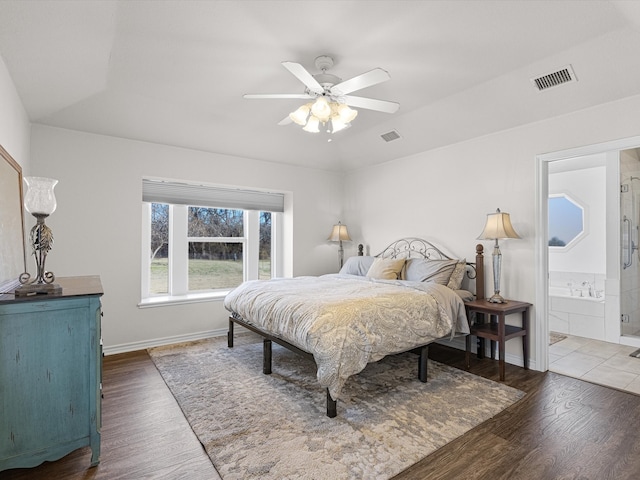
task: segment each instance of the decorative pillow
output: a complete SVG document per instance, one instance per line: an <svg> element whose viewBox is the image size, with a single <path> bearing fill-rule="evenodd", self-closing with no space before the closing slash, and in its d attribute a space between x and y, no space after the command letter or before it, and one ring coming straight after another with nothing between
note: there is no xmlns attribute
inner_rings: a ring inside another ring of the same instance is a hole
<svg viewBox="0 0 640 480"><path fill-rule="evenodd" d="M405 273L405 279L409 281L428 282L441 284L447 286L458 263L458 260L409 259L406 266Z"/></svg>
<svg viewBox="0 0 640 480"><path fill-rule="evenodd" d="M462 283L466 270L466 259L460 259L456 265L446 286L453 290L460 290Z"/></svg>
<svg viewBox="0 0 640 480"><path fill-rule="evenodd" d="M370 278L392 280L398 279L405 264L405 259L392 259L376 258L367 273L366 276Z"/></svg>
<svg viewBox="0 0 640 480"><path fill-rule="evenodd" d="M368 271L373 263L374 263L375 257L369 256L354 256L348 258L341 269L339 273L342 274L348 274L353 275L366 276Z"/></svg>

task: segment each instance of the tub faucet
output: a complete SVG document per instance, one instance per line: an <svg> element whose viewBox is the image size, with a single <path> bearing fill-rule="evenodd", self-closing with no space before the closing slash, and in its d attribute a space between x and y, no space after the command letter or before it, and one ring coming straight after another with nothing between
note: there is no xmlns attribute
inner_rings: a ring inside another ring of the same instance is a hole
<svg viewBox="0 0 640 480"><path fill-rule="evenodd" d="M588 293L589 297L593 297L595 296L594 293L593 285L589 282L588 281L584 281L582 284L582 286L587 286L588 288Z"/></svg>

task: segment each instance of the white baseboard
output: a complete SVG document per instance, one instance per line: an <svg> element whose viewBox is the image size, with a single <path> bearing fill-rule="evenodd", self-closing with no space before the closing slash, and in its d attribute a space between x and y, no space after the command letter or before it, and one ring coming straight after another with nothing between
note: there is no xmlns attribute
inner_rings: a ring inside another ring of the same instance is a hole
<svg viewBox="0 0 640 480"><path fill-rule="evenodd" d="M182 343L207 338L226 335L228 330L226 329L218 329L188 334L154 339L111 346L106 346L102 349L105 355L111 355L135 351L160 346L178 343Z"/></svg>

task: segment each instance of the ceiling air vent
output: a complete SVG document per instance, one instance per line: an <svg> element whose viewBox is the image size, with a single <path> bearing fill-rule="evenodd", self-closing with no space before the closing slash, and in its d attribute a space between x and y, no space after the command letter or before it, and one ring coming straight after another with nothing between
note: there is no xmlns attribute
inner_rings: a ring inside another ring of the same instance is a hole
<svg viewBox="0 0 640 480"><path fill-rule="evenodd" d="M531 80L538 90L538 91L542 91L552 87L567 83L576 82L577 79L572 69L571 64L559 70L536 78L532 78Z"/></svg>
<svg viewBox="0 0 640 480"><path fill-rule="evenodd" d="M397 131L393 130L392 131L382 134L381 137L385 142L390 142L397 139L401 138L401 137Z"/></svg>

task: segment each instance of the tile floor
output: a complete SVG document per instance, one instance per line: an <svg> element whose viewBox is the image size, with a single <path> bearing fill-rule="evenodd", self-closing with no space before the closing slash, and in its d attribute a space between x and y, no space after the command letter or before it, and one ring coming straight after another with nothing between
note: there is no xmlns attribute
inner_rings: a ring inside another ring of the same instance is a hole
<svg viewBox="0 0 640 480"><path fill-rule="evenodd" d="M634 393L640 394L640 359L628 355L638 348L573 336L568 336L567 338L549 346L549 370L553 372L599 384L616 388Z"/></svg>

